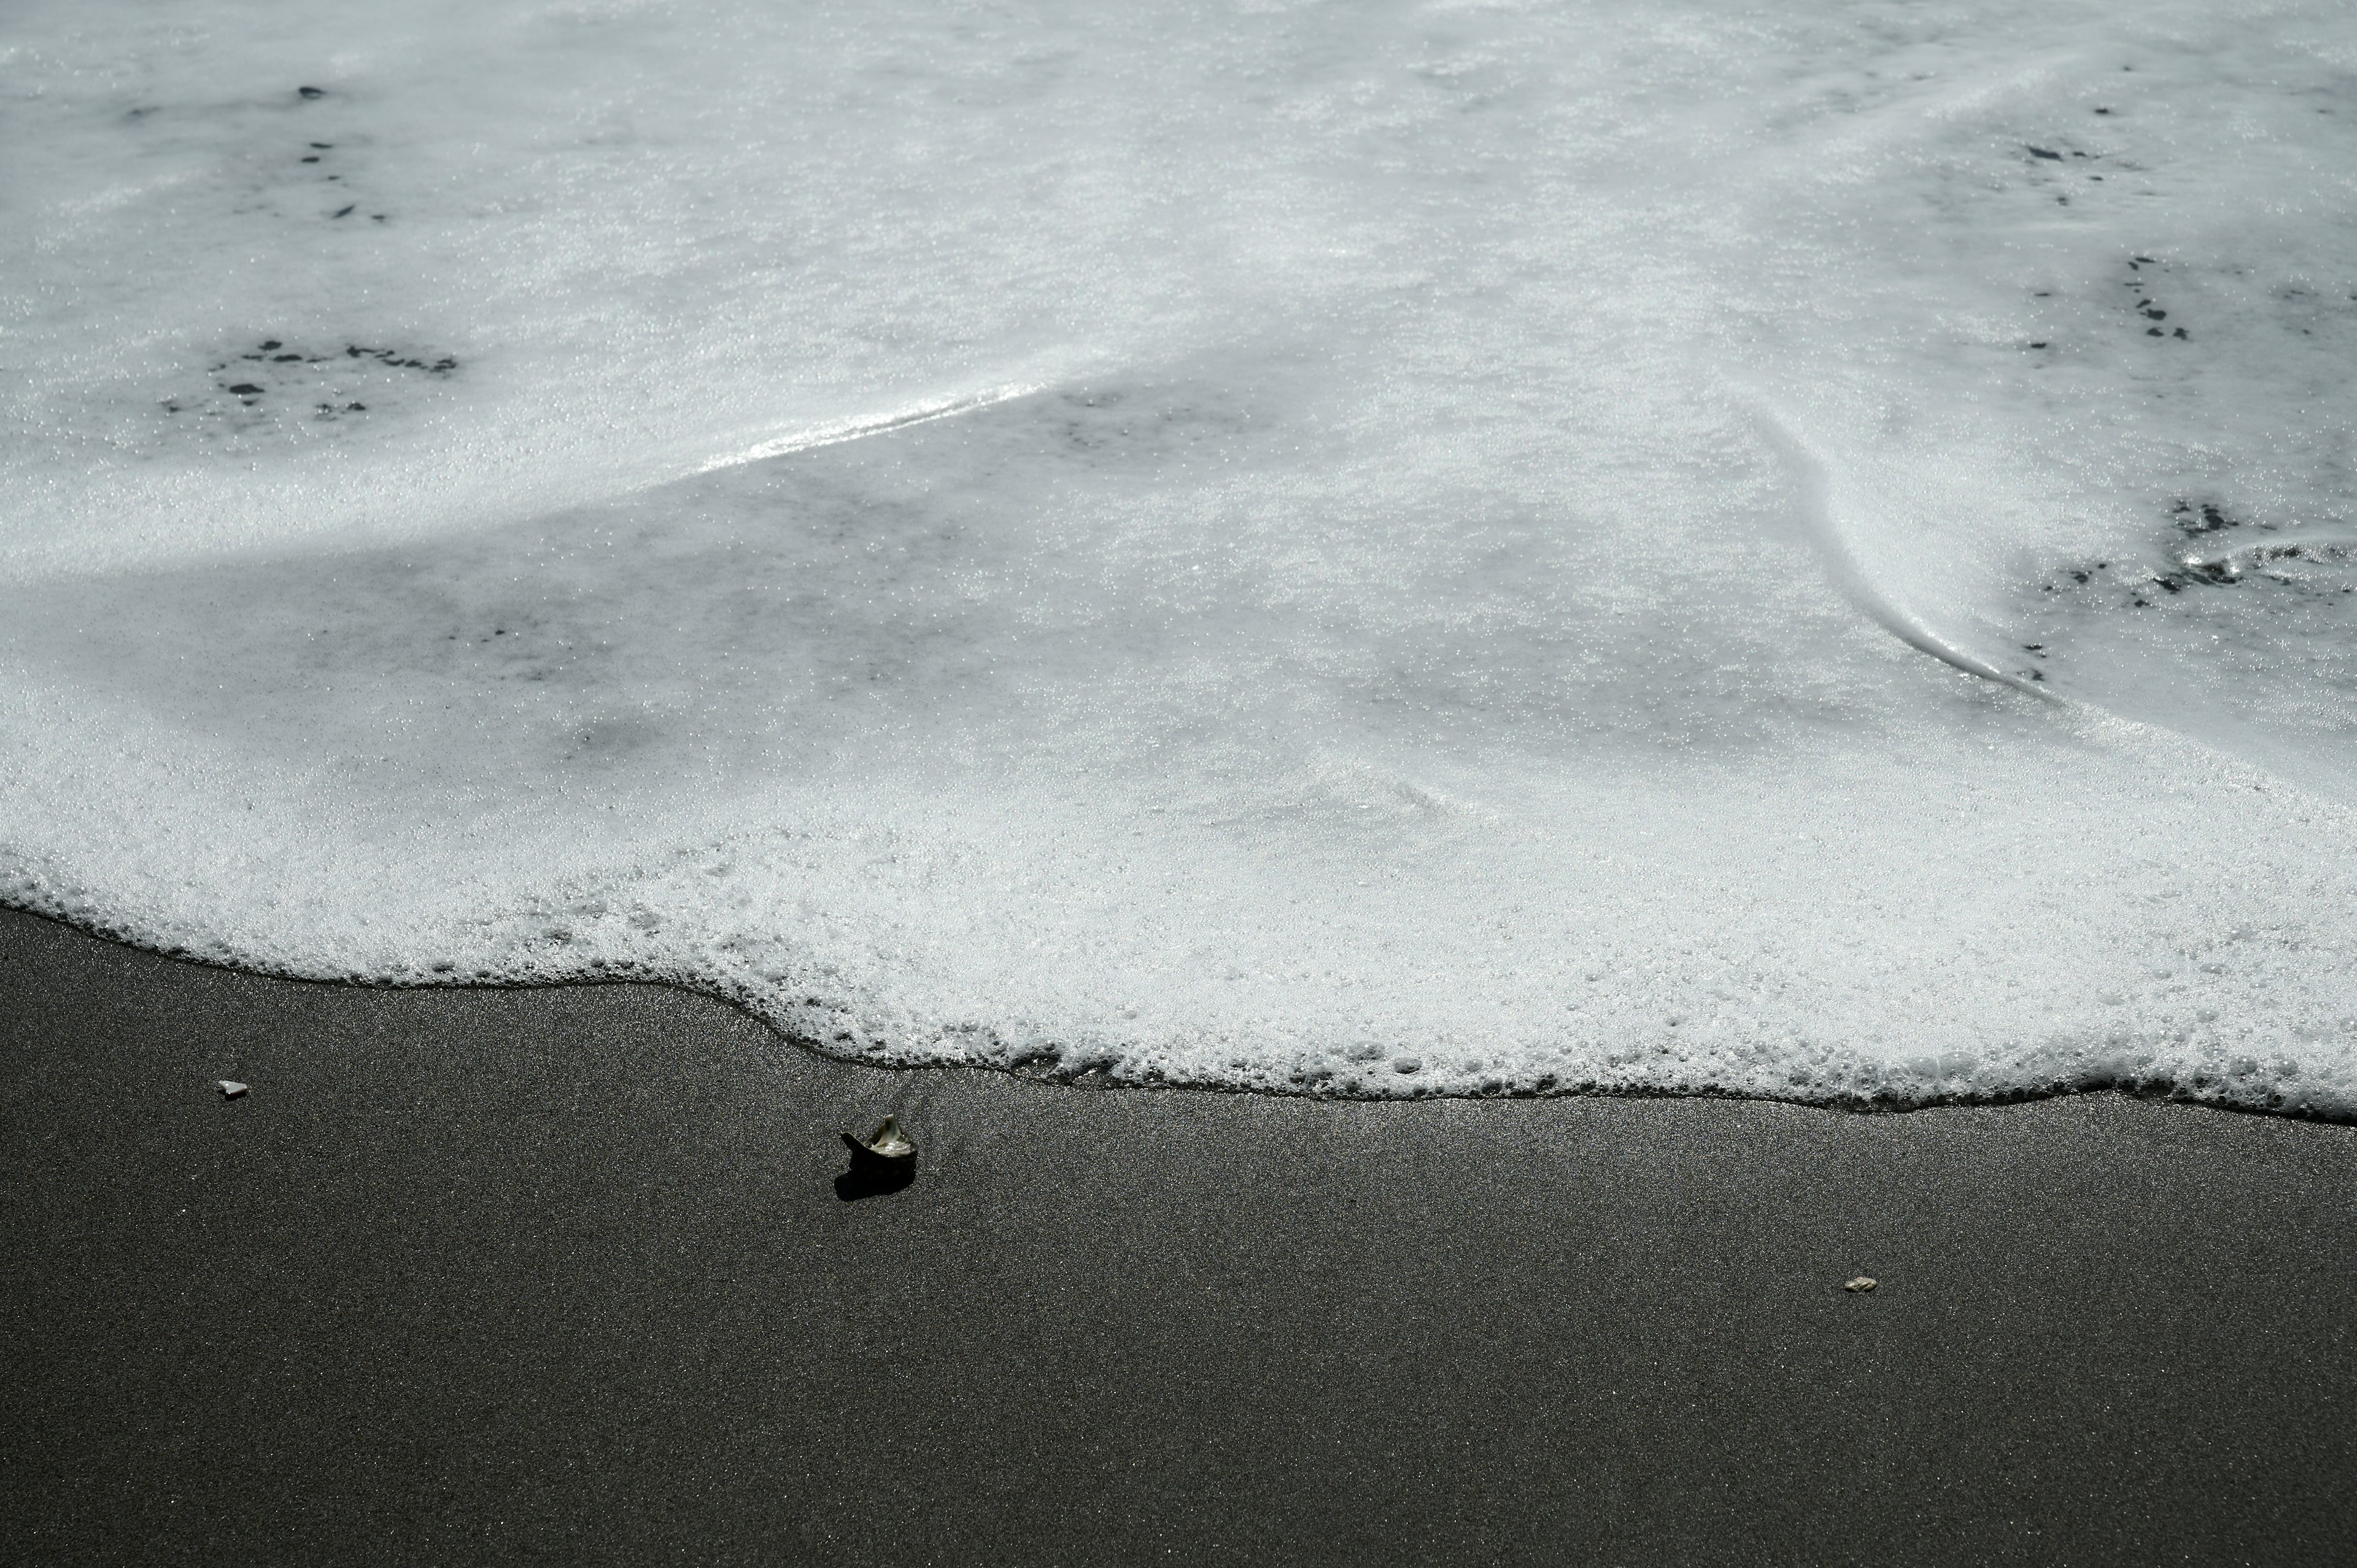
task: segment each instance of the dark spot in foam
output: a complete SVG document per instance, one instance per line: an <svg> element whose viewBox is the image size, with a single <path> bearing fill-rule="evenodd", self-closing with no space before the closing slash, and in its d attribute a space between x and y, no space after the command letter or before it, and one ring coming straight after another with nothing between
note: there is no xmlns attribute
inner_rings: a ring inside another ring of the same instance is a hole
<svg viewBox="0 0 2357 1568"><path fill-rule="evenodd" d="M2110 108L2099 106L2093 108L2092 112L2098 115L2110 115L2113 112Z"/></svg>
<svg viewBox="0 0 2357 1568"><path fill-rule="evenodd" d="M314 142L307 145L316 150L331 150L334 145Z"/></svg>
<svg viewBox="0 0 2357 1568"><path fill-rule="evenodd" d="M2164 310L2147 306L2142 312L2147 318L2157 321L2166 319L2168 313Z"/></svg>
<svg viewBox="0 0 2357 1568"><path fill-rule="evenodd" d="M291 362L300 362L302 357L298 354L286 353L274 356L272 362L283 363Z"/></svg>
<svg viewBox="0 0 2357 1568"><path fill-rule="evenodd" d="M303 156L299 161L306 164L315 164L320 161L319 157L315 155Z"/></svg>
<svg viewBox="0 0 2357 1568"><path fill-rule="evenodd" d="M2049 345L2046 340L2038 340L2028 343L2028 348L2034 349L2045 349Z"/></svg>
<svg viewBox="0 0 2357 1568"><path fill-rule="evenodd" d="M260 349L266 352L280 349L283 346L282 340L273 339L263 341L259 346Z"/></svg>
<svg viewBox="0 0 2357 1568"><path fill-rule="evenodd" d="M2147 328L2147 335L2151 337L2159 338L2166 335L2158 327Z"/></svg>
<svg viewBox="0 0 2357 1568"><path fill-rule="evenodd" d="M355 209L353 205L348 205L330 215L334 218L339 219L350 215Z"/></svg>
<svg viewBox="0 0 2357 1568"><path fill-rule="evenodd" d="M2035 157L2042 159L2060 161L2062 156L2061 153L2034 145L2028 145L2029 152Z"/></svg>
<svg viewBox="0 0 2357 1568"><path fill-rule="evenodd" d="M317 100L325 95L324 90L312 86L299 86L297 91L300 97L305 100Z"/></svg>
<svg viewBox="0 0 2357 1568"><path fill-rule="evenodd" d="M2173 334L2176 338L2190 340L2186 328L2180 327L2174 329Z"/></svg>
<svg viewBox="0 0 2357 1568"><path fill-rule="evenodd" d="M2172 505L2171 513L2177 518L2179 530L2188 534L2204 534L2241 526L2238 521L2232 518L2214 503L2201 503L2198 509L2191 503L2181 499Z"/></svg>
<svg viewBox="0 0 2357 1568"><path fill-rule="evenodd" d="M241 396L250 396L260 395L264 390L261 386L248 382L240 382L225 389L233 394Z"/></svg>

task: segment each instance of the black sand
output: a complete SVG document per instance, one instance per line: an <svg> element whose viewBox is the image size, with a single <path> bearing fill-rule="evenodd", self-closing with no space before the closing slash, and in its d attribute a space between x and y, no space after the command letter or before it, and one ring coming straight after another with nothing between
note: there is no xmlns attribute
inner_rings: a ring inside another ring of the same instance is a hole
<svg viewBox="0 0 2357 1568"><path fill-rule="evenodd" d="M1578 1101L1381 1105L1058 1089L983 1073L890 1074L813 1059L724 1006L651 988L393 993L270 982L143 956L27 917L0 915L0 1052L5 1052L5 1554L11 1563L2329 1563L2357 1547L2357 1133L2115 1098L1871 1117L1741 1102ZM837 1132L890 1111L920 1139L924 1168L906 1192L841 1202Z"/></svg>

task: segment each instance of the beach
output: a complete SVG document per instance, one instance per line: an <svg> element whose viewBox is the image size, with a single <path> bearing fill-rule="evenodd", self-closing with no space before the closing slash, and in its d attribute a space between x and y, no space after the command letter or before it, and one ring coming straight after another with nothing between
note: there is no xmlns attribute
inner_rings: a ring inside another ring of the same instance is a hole
<svg viewBox="0 0 2357 1568"><path fill-rule="evenodd" d="M1727 1099L1559 1099L1376 1102L1064 1087L979 1070L892 1071L825 1061L721 1003L651 986L395 991L289 983L172 961L15 913L0 917L0 1048L6 1052L6 1513L16 1563L2281 1563L2326 1561L2355 1528L2357 1131L2105 1096L1874 1115ZM891 1113L919 1144L919 1175L905 1190L845 1201L840 1134Z"/></svg>
<svg viewBox="0 0 2357 1568"><path fill-rule="evenodd" d="M947 6L919 0L440 0L393 7L19 0L0 23L0 312L14 367L0 394L0 1564L2312 1564L2357 1552L2357 42L2350 5L1855 0Z"/></svg>

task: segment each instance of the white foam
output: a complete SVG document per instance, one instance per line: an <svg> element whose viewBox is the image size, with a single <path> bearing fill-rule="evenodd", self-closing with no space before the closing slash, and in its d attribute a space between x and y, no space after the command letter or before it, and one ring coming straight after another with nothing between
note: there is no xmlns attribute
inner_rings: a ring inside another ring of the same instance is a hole
<svg viewBox="0 0 2357 1568"><path fill-rule="evenodd" d="M1910 1101L2129 1082L2251 1105L2357 1112L2350 455L2357 27L2340 9L1984 4L1822 5L1741 21L1706 5L1134 8L1115 20L936 9L470 5L253 24L241 6L22 8L0 131L16 211L0 259L18 382L0 469L0 897L156 944L291 973L392 981L662 976L735 997L830 1051L1188 1083L1390 1094L1593 1087Z"/></svg>

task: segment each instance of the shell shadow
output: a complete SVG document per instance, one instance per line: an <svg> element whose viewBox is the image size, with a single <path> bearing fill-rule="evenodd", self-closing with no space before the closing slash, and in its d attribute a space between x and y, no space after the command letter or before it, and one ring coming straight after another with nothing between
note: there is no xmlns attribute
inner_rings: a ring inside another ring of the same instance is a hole
<svg viewBox="0 0 2357 1568"><path fill-rule="evenodd" d="M901 1191L913 1182L916 1164L912 1157L888 1158L877 1155L847 1136L845 1141L851 1150L851 1167L834 1179L834 1191L841 1201L853 1202Z"/></svg>

